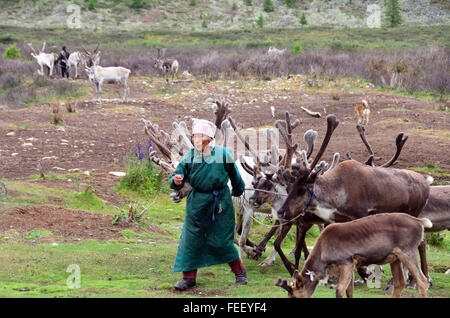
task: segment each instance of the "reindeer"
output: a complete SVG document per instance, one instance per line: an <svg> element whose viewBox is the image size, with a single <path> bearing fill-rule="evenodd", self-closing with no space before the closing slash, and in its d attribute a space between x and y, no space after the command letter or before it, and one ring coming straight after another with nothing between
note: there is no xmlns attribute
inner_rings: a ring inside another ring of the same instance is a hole
<svg viewBox="0 0 450 318"><path fill-rule="evenodd" d="M267 53L269 56L278 57L284 55L287 51L287 49L278 49L273 47L269 47Z"/></svg>
<svg viewBox="0 0 450 318"><path fill-rule="evenodd" d="M416 216L420 214L429 196L430 187L425 177L413 171L391 168L369 166L353 160L343 161L327 173L323 174L325 168L323 162L317 165L328 144L333 132L339 123L334 115L328 115L327 120L327 133L317 155L310 165L304 162L297 169L294 181L290 185L290 190L287 198L283 206L278 212L279 217L285 220L289 220L295 217L300 213L312 213L328 223L346 222L367 216L371 214L395 212L400 212ZM277 250L291 276L296 268L285 257L279 246ZM426 269L421 268L427 276Z"/></svg>
<svg viewBox="0 0 450 318"><path fill-rule="evenodd" d="M71 53L67 61L68 62L67 66L68 64L69 75L70 73L74 74L73 77L74 79L78 78L78 66L79 68L82 64L86 64L85 61L85 59L82 53L78 51L74 51L76 52ZM72 69L74 69L74 73L73 71Z"/></svg>
<svg viewBox="0 0 450 318"><path fill-rule="evenodd" d="M345 223L329 225L320 235L301 272L297 270L293 273L293 285L289 286L286 280L278 279L275 285L279 286L287 290L289 297L300 298L307 298L311 297L319 281L325 278L330 271L339 270L339 280L336 294L336 298L342 298L345 292L348 298L353 298L353 274L355 268L372 264L390 264L394 281L393 298L399 298L406 284L401 265L405 266L411 273L417 285L419 292L419 297L426 298L427 279L419 267L417 260L417 249L423 238L424 228L431 228L432 224L428 219L424 218L419 219L403 213L385 213L366 217Z"/></svg>
<svg viewBox="0 0 450 318"><path fill-rule="evenodd" d="M46 42L44 42L43 45L42 49L37 54L36 52L32 45L32 43L28 43L28 45L31 49L32 50L31 55L37 62L40 66L40 70L38 70L38 74L42 76L44 76L44 66L48 67L49 69L48 75L52 78L54 66L56 58L55 59L55 54L51 53L45 53Z"/></svg>
<svg viewBox="0 0 450 318"><path fill-rule="evenodd" d="M354 110L356 113L358 124L368 125L369 121L370 109L368 102L366 100L362 100L361 104L359 104L354 106Z"/></svg>
<svg viewBox="0 0 450 318"><path fill-rule="evenodd" d="M101 96L102 86L104 82L109 83L120 83L124 90L123 101L127 100L129 96L129 88L127 82L131 70L123 67L103 67L95 65L94 66L85 68L86 72L88 75L90 81L95 84L96 94L101 103Z"/></svg>
<svg viewBox="0 0 450 318"><path fill-rule="evenodd" d="M154 68L157 69L162 70L166 75L166 81L168 84L168 79L167 74L171 73L172 77L172 83L174 79L174 78L178 71L179 65L178 61L175 59L165 58L165 49L161 50L159 47L157 50L158 54L156 60L154 64Z"/></svg>

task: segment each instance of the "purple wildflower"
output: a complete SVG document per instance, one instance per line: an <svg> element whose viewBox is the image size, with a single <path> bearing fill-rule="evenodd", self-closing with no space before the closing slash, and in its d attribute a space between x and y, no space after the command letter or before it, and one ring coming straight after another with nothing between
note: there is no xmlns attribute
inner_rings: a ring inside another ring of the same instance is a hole
<svg viewBox="0 0 450 318"><path fill-rule="evenodd" d="M5 191L6 196L8 193L8 191L6 185L2 182L0 180L0 183L3 187Z"/></svg>

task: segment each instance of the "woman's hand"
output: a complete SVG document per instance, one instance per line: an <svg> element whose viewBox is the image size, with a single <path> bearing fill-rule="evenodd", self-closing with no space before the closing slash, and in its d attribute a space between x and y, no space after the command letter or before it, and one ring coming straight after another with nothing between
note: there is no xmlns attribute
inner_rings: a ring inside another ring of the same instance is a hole
<svg viewBox="0 0 450 318"><path fill-rule="evenodd" d="M183 175L178 174L174 176L173 180L174 184L178 186L181 185L182 182L184 177Z"/></svg>

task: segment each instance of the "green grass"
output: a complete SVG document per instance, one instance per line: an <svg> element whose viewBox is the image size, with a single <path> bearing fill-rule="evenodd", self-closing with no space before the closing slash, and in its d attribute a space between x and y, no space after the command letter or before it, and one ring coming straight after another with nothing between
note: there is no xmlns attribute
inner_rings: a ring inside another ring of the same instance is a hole
<svg viewBox="0 0 450 318"><path fill-rule="evenodd" d="M106 214L112 214L117 211L117 208L110 206L96 196L92 189L88 186L82 191L73 191L65 189L60 189L50 188L37 184L27 182L23 182L3 180L7 187L9 192L8 196L0 196L0 207L32 205L30 204L38 205L53 204L54 201L63 202L59 204L65 208L90 211Z"/></svg>
<svg viewBox="0 0 450 318"><path fill-rule="evenodd" d="M12 244L0 243L0 297L164 297L193 297L199 296L236 298L271 297L286 297L286 291L273 285L278 277L288 278L288 273L277 256L275 266L267 267L258 266L259 262L271 252L273 246L270 242L260 261L243 258L248 274L249 286L234 286L234 277L226 264L199 269L195 296L191 294L175 293L172 286L180 277L180 273L173 273L172 269L184 216L185 202L178 204L173 203L165 192L151 198L134 192L133 199L150 206L139 223L144 230L141 234L127 228L121 231L121 239L102 242L91 240L79 242L75 239L71 244L62 243L55 246L48 244L29 245L31 240L38 237L55 237L50 231L43 229L35 229L29 232L25 241ZM32 204L36 202L46 205L48 197L47 193L65 200L64 206L76 206L99 213L109 213L105 211L106 205L89 190L81 192L59 189L49 189L41 185L15 181L4 180L11 194L6 197L0 197L0 207ZM450 262L449 238L445 237L443 247L429 246L428 258L434 284L428 293L434 297L450 297L450 280L443 272ZM354 297L361 298L390 297L388 293L378 289L369 289L365 286L355 287ZM71 273L66 271L70 264L79 265L81 276L81 288L68 288L67 281ZM250 236L255 241L259 241L269 228L254 222ZM335 291L325 287L318 287L313 297L335 297ZM295 231L288 235L283 247L286 254L295 246ZM315 225L307 234L307 245L312 247L319 234ZM385 266L381 286L386 284L390 276L389 266ZM417 296L417 291L405 289L403 297ZM149 225L156 226L164 232L147 231ZM293 255L286 256L293 262ZM260 219L267 223L271 221Z"/></svg>
<svg viewBox="0 0 450 318"><path fill-rule="evenodd" d="M0 26L0 33L19 39L24 43L46 39L48 45L60 45L70 43L74 46L102 43L102 47L116 46L121 47L180 47L213 46L223 47L240 46L248 47L257 46L275 46L292 47L292 43L301 43L304 50L319 48L330 48L352 50L371 50L375 49L388 50L419 48L424 48L434 45L441 47L450 47L450 25L426 26L406 26L384 29L316 27L281 29L277 28L227 30L223 31L190 31L170 30L114 31L97 30L97 32L79 30L79 32L73 32L69 29L56 28L52 29L29 29L7 26Z"/></svg>

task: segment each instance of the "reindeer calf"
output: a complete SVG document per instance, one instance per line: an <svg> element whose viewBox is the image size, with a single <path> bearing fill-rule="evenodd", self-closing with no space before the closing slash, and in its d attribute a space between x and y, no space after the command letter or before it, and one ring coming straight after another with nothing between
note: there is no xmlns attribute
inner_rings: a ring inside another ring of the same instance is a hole
<svg viewBox="0 0 450 318"><path fill-rule="evenodd" d="M354 110L356 113L357 119L359 124L367 125L369 122L370 108L368 103L366 100L362 100L362 103L355 106L354 105Z"/></svg>
<svg viewBox="0 0 450 318"><path fill-rule="evenodd" d="M402 269L401 264L407 267L416 282L420 297L426 298L427 280L420 268L417 261L417 249L423 238L424 228L431 228L432 224L428 219L424 218L419 219L403 213L386 213L366 217L349 222L329 225L320 235L301 272L295 271L293 276L294 280L292 286L288 285L287 280L278 279L276 285L286 289L289 297L298 298L307 298L311 297L319 281L325 278L332 270L337 268L339 273L339 280L336 292L336 297L341 298L345 292L348 298L353 297L354 268L375 264L390 264L394 283L392 297L399 297L406 284Z"/></svg>

